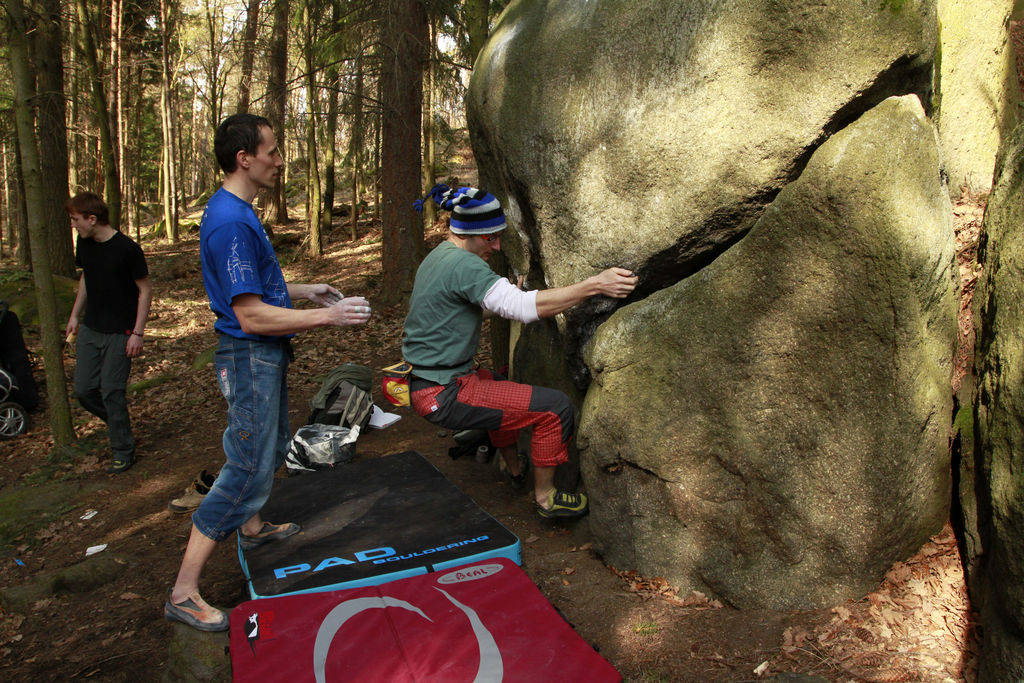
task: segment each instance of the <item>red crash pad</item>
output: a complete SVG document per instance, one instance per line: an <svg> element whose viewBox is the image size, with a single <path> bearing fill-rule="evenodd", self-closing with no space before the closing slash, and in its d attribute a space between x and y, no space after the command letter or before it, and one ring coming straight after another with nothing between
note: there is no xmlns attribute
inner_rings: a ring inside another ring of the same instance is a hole
<svg viewBox="0 0 1024 683"><path fill-rule="evenodd" d="M469 683L476 681L543 681L594 683L622 681L618 673L564 621L521 569L503 557L461 567L399 580L387 584L327 592L288 595L244 602L231 612L230 647L234 680L338 683L343 681Z"/></svg>

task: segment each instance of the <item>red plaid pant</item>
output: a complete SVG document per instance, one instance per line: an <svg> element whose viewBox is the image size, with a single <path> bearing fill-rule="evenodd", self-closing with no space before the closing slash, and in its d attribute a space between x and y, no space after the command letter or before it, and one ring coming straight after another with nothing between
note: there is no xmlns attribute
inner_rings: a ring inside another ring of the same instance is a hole
<svg viewBox="0 0 1024 683"><path fill-rule="evenodd" d="M519 429L533 426L530 455L535 467L552 467L568 461L567 446L574 433L574 408L565 394L557 390L512 382L483 369L478 369L468 374L457 378L445 386L437 385L412 391L410 395L411 404L417 414L438 425L450 429L484 429L488 431L493 445L499 448L517 444Z"/></svg>

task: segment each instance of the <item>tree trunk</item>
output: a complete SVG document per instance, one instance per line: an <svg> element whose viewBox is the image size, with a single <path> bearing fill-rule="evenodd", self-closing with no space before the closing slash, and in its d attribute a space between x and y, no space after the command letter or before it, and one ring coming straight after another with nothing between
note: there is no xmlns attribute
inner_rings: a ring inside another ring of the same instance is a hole
<svg viewBox="0 0 1024 683"><path fill-rule="evenodd" d="M80 26L78 34L80 41L79 49L84 59L91 86L91 96L96 116L103 167L104 186L106 199L110 213L110 225L116 229L120 228L121 212L121 198L118 167L110 124L107 101L99 68L96 46L93 36L93 28L87 5L87 0L75 0L76 11Z"/></svg>
<svg viewBox="0 0 1024 683"><path fill-rule="evenodd" d="M177 192L175 177L176 157L175 153L171 87L170 42L173 29L170 20L170 11L168 0L160 0L161 64L160 108L162 137L161 168L161 188L165 233L168 239L173 243L177 243L179 235Z"/></svg>
<svg viewBox="0 0 1024 683"><path fill-rule="evenodd" d="M427 35L427 19L422 0L388 0L383 13L381 82L382 130L382 261L383 277L382 298L385 305L395 305L411 292L416 269L422 257L423 245L423 230L421 218L412 208L412 203L421 195L420 136L424 53Z"/></svg>
<svg viewBox="0 0 1024 683"><path fill-rule="evenodd" d="M69 155L68 172L69 194L77 194L79 186L79 164L82 135L78 132L79 122L79 66L76 59L77 55L75 49L69 49L68 54L68 71L70 78L68 99L70 106L69 120L70 124L68 151ZM72 45L79 44L77 22L71 22L69 29Z"/></svg>
<svg viewBox="0 0 1024 683"><path fill-rule="evenodd" d="M464 18L468 35L469 64L473 65L488 36L489 30L489 12L490 0L464 0Z"/></svg>
<svg viewBox="0 0 1024 683"><path fill-rule="evenodd" d="M58 454L74 441L62 353L62 340L58 329L53 280L46 248L47 236L43 206L48 199L43 192L40 163L34 135L35 123L31 101L35 94L32 87L32 68L28 61L27 28L22 0L6 0L11 27L9 49L11 72L15 90L15 115L21 154L30 240L32 244L33 274L40 320L42 351L44 361L51 430L54 441L54 454Z"/></svg>
<svg viewBox="0 0 1024 683"><path fill-rule="evenodd" d="M17 234L15 255L18 266L31 270L32 264L31 248L28 233L23 171L20 139L17 133L17 122L15 122L14 149L14 174L15 178L13 202L16 210L12 215L12 220L16 221L15 229Z"/></svg>
<svg viewBox="0 0 1024 683"><path fill-rule="evenodd" d="M377 114L374 119L374 133L373 162L374 173L373 177L374 193L374 217L379 223L382 219L382 202L381 197L382 175L381 160L382 154L381 150L382 146L381 137L382 131L383 109L381 105L382 99L382 91L381 78L377 78L376 84L377 88L376 92L378 105Z"/></svg>
<svg viewBox="0 0 1024 683"><path fill-rule="evenodd" d="M435 173L435 132L433 120L433 94L436 69L436 16L432 12L429 18L426 63L424 78L423 118L423 187L428 190L433 187L436 182ZM432 201L424 203L423 221L425 225L432 226L437 217L437 205Z"/></svg>
<svg viewBox="0 0 1024 683"><path fill-rule="evenodd" d="M169 167L170 195L173 199L174 227L174 236L172 241L176 243L179 237L181 207L183 203L182 190L181 169L185 164L181 134L181 126L179 122L183 117L181 110L182 102L176 80L178 66L172 62L169 72L171 76L168 83L170 104L168 112L170 137L171 143L170 150L172 162ZM171 26L171 32L170 37L176 36L178 21L172 14L170 18Z"/></svg>
<svg viewBox="0 0 1024 683"><path fill-rule="evenodd" d="M137 91L135 111L135 130L142 130L142 116L144 91L145 87L140 77L137 84ZM141 192L141 183L134 176L132 182L136 184L136 189L133 193L132 197L134 204L134 212L137 218L136 226L141 225L141 205L142 201ZM139 235L140 239L136 241L141 242L141 235ZM140 66L140 72L142 67Z"/></svg>
<svg viewBox="0 0 1024 683"><path fill-rule="evenodd" d="M123 13L123 0L111 0L110 32L108 61L110 65L109 94L109 122L112 138L114 157L117 161L117 182L123 205L125 180L124 157L121 116L122 100L121 28ZM127 211L123 211L121 223L126 234L130 234L130 222Z"/></svg>
<svg viewBox="0 0 1024 683"><path fill-rule="evenodd" d="M10 168L8 159L9 153L7 143L8 132L4 118L0 116L0 174L2 174L3 208L2 214L4 218L3 225L0 229L0 256L3 252L3 244L7 245L7 250L12 252L14 236L12 228L12 186L13 174Z"/></svg>
<svg viewBox="0 0 1024 683"><path fill-rule="evenodd" d="M364 130L363 102L364 80L363 58L364 52L363 41L359 41L356 59L356 75L355 91L352 98L353 104L353 115L352 130L350 138L350 157L352 165L352 204L350 216L350 237L353 242L358 238L357 232L359 212L360 186L359 180L363 170Z"/></svg>
<svg viewBox="0 0 1024 683"><path fill-rule="evenodd" d="M68 154L63 71L61 9L59 0L38 0L38 20L34 34L37 92L36 96L38 153L40 157L42 190L48 200L43 206L48 249L52 272L68 277L75 277L73 245L63 198L69 197L68 174Z"/></svg>
<svg viewBox="0 0 1024 683"><path fill-rule="evenodd" d="M256 39L258 34L260 0L248 0L245 25L243 36L241 62L241 72L238 87L238 94L237 113L247 113L249 108Z"/></svg>
<svg viewBox="0 0 1024 683"><path fill-rule="evenodd" d="M205 19L211 53L207 75L206 89L209 94L209 102L210 126L214 131L220 123L222 106L221 101L220 66L222 49L220 47L220 42L218 33L216 8L211 8L209 0L205 0Z"/></svg>
<svg viewBox="0 0 1024 683"><path fill-rule="evenodd" d="M191 101L192 105L191 120L190 124L192 132L190 139L190 150L193 159L200 159L199 146L199 131L202 127L199 122L198 88L193 87ZM206 176L205 172L209 165L205 163L192 164L189 182L190 190L194 195L204 191L208 186L205 181Z"/></svg>
<svg viewBox="0 0 1024 683"><path fill-rule="evenodd" d="M325 234L331 230L336 186L335 175L336 155L335 150L337 134L338 108L339 91L341 86L338 67L335 63L327 68L326 82L328 89L328 106L326 126L326 147L324 151L324 187L321 231ZM341 9L339 0L332 0L332 30L337 30L341 16Z"/></svg>
<svg viewBox="0 0 1024 683"><path fill-rule="evenodd" d="M122 181L124 208L125 224L134 228L135 240L141 243L141 226L135 196L137 185L133 172L134 168L132 149L134 145L130 146L122 144ZM124 71L123 77L121 98L123 105L123 109L120 114L121 126L119 134L123 142L128 130L129 124L133 90L132 85L132 64L129 60L123 67ZM125 231L127 235L131 228Z"/></svg>
<svg viewBox="0 0 1024 683"><path fill-rule="evenodd" d="M324 234L328 233L332 227L333 213L336 191L336 150L339 89L341 85L339 70L333 66L327 73L328 92L328 108L326 126L326 147L324 151L324 185L321 229Z"/></svg>
<svg viewBox="0 0 1024 683"><path fill-rule="evenodd" d="M281 149L285 149L286 140L285 131L285 118L287 98L287 51L289 0L276 0L274 8L274 17L270 49L267 94L267 106L266 117L271 123ZM279 174L277 182L271 196L271 210L277 223L285 225L288 221L286 190L283 174ZM268 233L272 233L269 222L265 222Z"/></svg>
<svg viewBox="0 0 1024 683"><path fill-rule="evenodd" d="M309 254L317 258L323 254L323 246L321 228L321 202L319 168L317 162L316 125L318 110L318 99L314 66L313 49L314 38L310 4L311 0L305 0L302 11L303 17L305 43L303 47L306 69L306 83L308 112L306 129L307 187L307 201L306 210L307 225L310 239Z"/></svg>

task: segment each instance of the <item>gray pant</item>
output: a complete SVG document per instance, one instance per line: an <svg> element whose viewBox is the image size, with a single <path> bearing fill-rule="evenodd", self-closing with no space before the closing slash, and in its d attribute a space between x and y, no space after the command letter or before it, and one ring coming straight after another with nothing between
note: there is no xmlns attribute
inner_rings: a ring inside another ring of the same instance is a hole
<svg viewBox="0 0 1024 683"><path fill-rule="evenodd" d="M116 461L133 458L135 447L127 406L126 391L132 360L126 354L127 334L119 333L107 334L96 332L81 323L79 328L76 346L75 396L86 410L100 418L107 424L111 449Z"/></svg>

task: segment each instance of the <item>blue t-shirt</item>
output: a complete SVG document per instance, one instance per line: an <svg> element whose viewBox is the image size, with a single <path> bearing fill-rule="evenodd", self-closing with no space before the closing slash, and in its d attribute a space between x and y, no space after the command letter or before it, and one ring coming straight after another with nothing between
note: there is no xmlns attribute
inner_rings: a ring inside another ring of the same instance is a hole
<svg viewBox="0 0 1024 683"><path fill-rule="evenodd" d="M285 280L275 253L263 227L250 204L221 187L209 200L200 223L200 251L204 286L210 301L210 308L217 316L215 327L216 331L238 338L261 340L284 339L244 333L231 306L233 298L242 294L258 294L265 303L279 307L292 308Z"/></svg>

